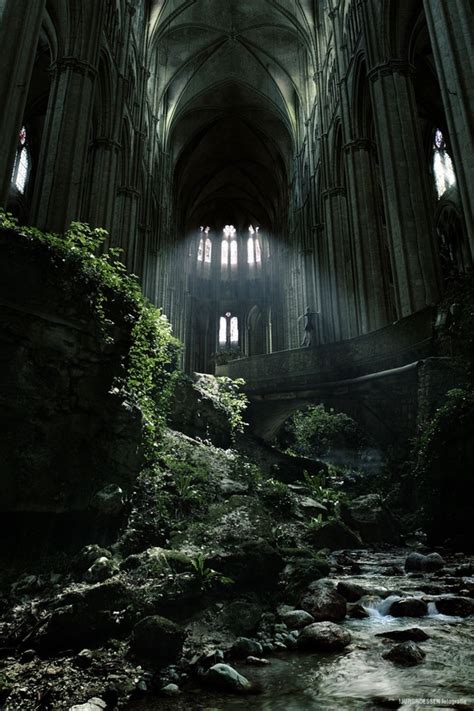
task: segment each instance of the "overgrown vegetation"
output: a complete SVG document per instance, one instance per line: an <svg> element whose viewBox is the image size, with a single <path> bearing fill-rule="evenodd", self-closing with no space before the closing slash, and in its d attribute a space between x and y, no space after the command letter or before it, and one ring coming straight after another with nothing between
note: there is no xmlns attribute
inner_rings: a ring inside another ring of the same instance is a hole
<svg viewBox="0 0 474 711"><path fill-rule="evenodd" d="M444 315L442 319L442 325L438 332L440 343L446 355L453 357L455 362L465 373L471 386L474 384L474 271L470 270L463 274L459 274L449 283L440 306L440 313Z"/></svg>
<svg viewBox="0 0 474 711"><path fill-rule="evenodd" d="M73 222L63 235L45 232L33 227L21 226L11 214L0 209L0 227L14 232L35 244L41 244L48 250L52 263L66 267L87 297L98 324L99 332L105 347L113 345L117 323L117 313L122 324L129 323L131 328L129 353L124 363L123 375L114 383L111 393L121 398L125 407L139 408L143 416L143 436L146 455L149 460L153 459L166 418L167 409L176 376L180 344L172 335L170 325L165 316L144 297L137 277L129 273L120 259L121 249L111 248L105 253L100 253L107 235L106 231L98 228L93 229L87 224Z"/></svg>
<svg viewBox="0 0 474 711"><path fill-rule="evenodd" d="M338 462L342 452L352 452L356 455L369 444L352 418L344 413L338 413L319 404L296 412L288 420L279 436L280 446L286 450L297 455L314 459L319 458L328 458Z"/></svg>
<svg viewBox="0 0 474 711"><path fill-rule="evenodd" d="M245 381L239 378L234 380L226 376L210 377L203 375L194 383L194 387L204 396L210 399L218 409L223 410L229 421L231 428L234 433L243 432L247 423L244 421L243 414L248 404L248 400L245 394L241 391L241 387L245 385Z"/></svg>
<svg viewBox="0 0 474 711"><path fill-rule="evenodd" d="M472 499L474 488L472 473L474 466L474 450L472 442L472 433L474 429L474 391L462 388L455 388L447 393L445 404L437 410L434 416L425 426L415 443L414 460L416 464L414 474L415 501L420 521L425 527L432 540L441 540L445 537L462 537L461 545L467 542L472 526Z"/></svg>

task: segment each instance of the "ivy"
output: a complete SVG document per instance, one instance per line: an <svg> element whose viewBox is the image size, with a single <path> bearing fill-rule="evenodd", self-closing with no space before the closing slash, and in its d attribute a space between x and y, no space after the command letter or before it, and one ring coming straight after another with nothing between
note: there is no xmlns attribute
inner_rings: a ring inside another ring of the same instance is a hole
<svg viewBox="0 0 474 711"><path fill-rule="evenodd" d="M225 412L230 424L231 430L235 433L242 433L247 424L244 419L243 414L248 404L248 400L245 394L241 391L241 387L246 384L242 378L234 379L224 376L212 377L202 376L195 382L194 387L203 395L211 400L215 406Z"/></svg>
<svg viewBox="0 0 474 711"><path fill-rule="evenodd" d="M105 230L77 222L72 222L69 228L63 235L45 232L33 227L19 226L17 220L10 214L0 208L0 227L14 232L19 236L27 239L32 246L40 244L47 250L53 264L71 269L83 292L87 297L99 327L99 333L105 347L113 345L115 328L119 324L130 323L130 347L123 365L123 372L113 385L111 394L121 397L124 405L131 408L138 407L143 415L143 442L147 459L153 460L158 444L159 436L165 424L167 409L175 382L180 344L172 335L171 327L164 315L143 296L138 278L128 272L124 264L120 260L121 249L111 248L105 253L99 253L108 234Z"/></svg>

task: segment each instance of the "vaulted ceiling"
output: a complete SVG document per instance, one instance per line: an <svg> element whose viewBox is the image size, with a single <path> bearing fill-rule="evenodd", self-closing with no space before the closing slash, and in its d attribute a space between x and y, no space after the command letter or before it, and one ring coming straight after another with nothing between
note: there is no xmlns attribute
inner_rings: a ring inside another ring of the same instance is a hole
<svg viewBox="0 0 474 711"><path fill-rule="evenodd" d="M314 68L314 24L312 12L313 0L152 0L150 19L150 45L156 69L154 80L154 99L156 111L162 123L161 129L173 161L175 200L183 228L190 228L204 222L217 226L231 221L238 225L253 222L271 229L277 222L286 201L289 168L294 150L296 132L304 110L308 66Z"/></svg>

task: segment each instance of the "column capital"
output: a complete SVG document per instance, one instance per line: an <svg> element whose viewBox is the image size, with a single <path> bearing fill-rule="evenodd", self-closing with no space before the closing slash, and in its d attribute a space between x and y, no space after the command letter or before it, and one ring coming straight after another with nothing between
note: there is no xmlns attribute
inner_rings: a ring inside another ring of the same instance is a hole
<svg viewBox="0 0 474 711"><path fill-rule="evenodd" d="M338 196L345 196L346 194L345 188L342 186L333 186L322 191L322 195L325 199Z"/></svg>
<svg viewBox="0 0 474 711"><path fill-rule="evenodd" d="M371 140L367 138L358 138L345 144L342 149L347 153L355 152L360 151L371 151L375 149L375 143Z"/></svg>
<svg viewBox="0 0 474 711"><path fill-rule="evenodd" d="M94 144L95 146L103 148L106 150L113 151L113 150L118 151L121 149L121 144L117 141L106 136L102 136L95 139Z"/></svg>
<svg viewBox="0 0 474 711"><path fill-rule="evenodd" d="M88 76L93 80L97 74L97 68L89 62L80 59L76 57L68 56L64 56L53 63L50 68L51 73L58 75L66 71L69 71L80 74L84 76Z"/></svg>
<svg viewBox="0 0 474 711"><path fill-rule="evenodd" d="M125 185L118 187L117 193L120 195L124 195L135 198L139 198L140 197L140 193L137 189L130 186L123 186Z"/></svg>
<svg viewBox="0 0 474 711"><path fill-rule="evenodd" d="M391 59L386 62L377 65L368 72L368 77L370 81L374 82L385 76L389 76L395 74L399 74L405 76L411 76L414 74L415 70L414 66L407 61L395 59Z"/></svg>

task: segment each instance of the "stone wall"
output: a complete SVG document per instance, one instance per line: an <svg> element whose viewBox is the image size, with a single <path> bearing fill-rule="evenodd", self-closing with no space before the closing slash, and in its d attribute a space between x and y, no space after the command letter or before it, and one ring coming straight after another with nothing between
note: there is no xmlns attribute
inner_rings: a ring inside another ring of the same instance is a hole
<svg viewBox="0 0 474 711"><path fill-rule="evenodd" d="M81 278L78 268L61 264L46 245L14 233L0 231L0 426L1 496L0 507L2 512L40 512L56 514L92 510L95 495L108 484L119 485L125 492L129 490L142 464L140 412L124 408L118 396L110 394L114 378L121 373L122 361L129 347L130 328L120 314L120 304L115 304L113 343L106 345L90 300L91 285Z"/></svg>

